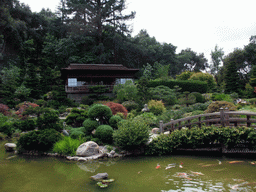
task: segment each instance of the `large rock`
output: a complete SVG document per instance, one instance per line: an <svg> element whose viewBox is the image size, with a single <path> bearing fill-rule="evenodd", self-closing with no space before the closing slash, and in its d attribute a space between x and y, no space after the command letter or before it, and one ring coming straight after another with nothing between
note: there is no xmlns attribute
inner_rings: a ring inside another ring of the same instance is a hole
<svg viewBox="0 0 256 192"><path fill-rule="evenodd" d="M89 142L86 142L82 144L77 148L76 155L79 156L86 157L95 155L99 154L99 148L98 144L92 141L87 141Z"/></svg>
<svg viewBox="0 0 256 192"><path fill-rule="evenodd" d="M90 177L94 180L100 180L108 178L108 174L106 173L99 173L96 175Z"/></svg>
<svg viewBox="0 0 256 192"><path fill-rule="evenodd" d="M16 144L14 143L6 143L4 146L7 152L8 151L15 151L16 147Z"/></svg>

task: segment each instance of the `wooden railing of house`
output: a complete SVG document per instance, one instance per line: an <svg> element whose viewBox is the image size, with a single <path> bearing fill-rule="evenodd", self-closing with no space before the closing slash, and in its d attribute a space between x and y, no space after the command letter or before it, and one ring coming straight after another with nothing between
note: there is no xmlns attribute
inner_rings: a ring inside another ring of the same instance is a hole
<svg viewBox="0 0 256 192"><path fill-rule="evenodd" d="M203 124L204 125L208 126L213 124L217 126L243 126L252 127L256 128L256 126L251 123L256 123L256 119L252 119L251 117L254 116L256 117L256 113L250 112L230 111L226 108L225 111L222 107L219 112L203 114L184 118L175 120L171 120L170 122L164 124L163 121L160 121L160 132L163 133L165 129L167 131L172 131L176 129L181 129L182 127L186 127L191 128L191 126L196 125L200 128ZM241 116L246 116L246 118L242 118Z"/></svg>
<svg viewBox="0 0 256 192"><path fill-rule="evenodd" d="M66 93L90 93L90 91L89 87L96 86L94 85L86 85L80 86L70 87L66 85L65 88ZM104 85L105 87L109 89L108 93L109 92L112 92L113 90L114 85Z"/></svg>

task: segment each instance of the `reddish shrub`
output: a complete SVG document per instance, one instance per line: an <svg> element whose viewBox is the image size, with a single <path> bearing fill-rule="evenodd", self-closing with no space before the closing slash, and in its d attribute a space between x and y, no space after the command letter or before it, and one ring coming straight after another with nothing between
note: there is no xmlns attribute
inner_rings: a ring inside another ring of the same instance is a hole
<svg viewBox="0 0 256 192"><path fill-rule="evenodd" d="M34 103L28 102L26 102L26 101L16 106L19 108L18 111L17 111L14 113L20 117L20 118L25 119L26 117L27 116L23 116L23 112L29 107L31 106L32 107L38 107L40 106Z"/></svg>
<svg viewBox="0 0 256 192"><path fill-rule="evenodd" d="M8 116L10 114L9 109L9 107L8 106L4 104L0 104L0 113L2 113L6 116Z"/></svg>
<svg viewBox="0 0 256 192"><path fill-rule="evenodd" d="M103 104L107 106L111 109L113 115L117 114L119 112L123 113L126 118L128 112L126 108L121 104L112 102L107 102L109 103Z"/></svg>

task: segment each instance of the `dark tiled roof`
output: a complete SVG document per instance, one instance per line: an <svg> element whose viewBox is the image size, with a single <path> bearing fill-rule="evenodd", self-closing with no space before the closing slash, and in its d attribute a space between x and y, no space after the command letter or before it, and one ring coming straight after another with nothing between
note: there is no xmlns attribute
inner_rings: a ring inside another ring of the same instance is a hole
<svg viewBox="0 0 256 192"><path fill-rule="evenodd" d="M63 68L63 70L115 70L132 71L130 70L134 71L138 71L138 69L130 69L120 64L70 64L67 68Z"/></svg>

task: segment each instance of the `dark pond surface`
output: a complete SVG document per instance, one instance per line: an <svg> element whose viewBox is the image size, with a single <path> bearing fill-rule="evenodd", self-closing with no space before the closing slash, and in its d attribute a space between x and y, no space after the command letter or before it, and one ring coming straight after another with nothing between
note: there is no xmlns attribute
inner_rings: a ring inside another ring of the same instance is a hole
<svg viewBox="0 0 256 192"><path fill-rule="evenodd" d="M69 192L74 191L78 192L82 191L91 192L103 191L120 192L161 192L186 191L256 191L256 164L254 164L254 159L218 157L192 156L181 156L177 155L173 156L155 157L127 157L119 159L93 161L87 162L79 162L69 161L60 158L19 156L12 153L6 153L3 147L5 142L0 142L0 192ZM105 172L108 173L110 179L112 178L116 180L107 187L109 188L101 189L96 184L97 182L91 180L90 176ZM176 164L169 166L171 168L165 169L169 164ZM156 169L158 162L161 168ZM181 161L183 168L180 168Z"/></svg>

